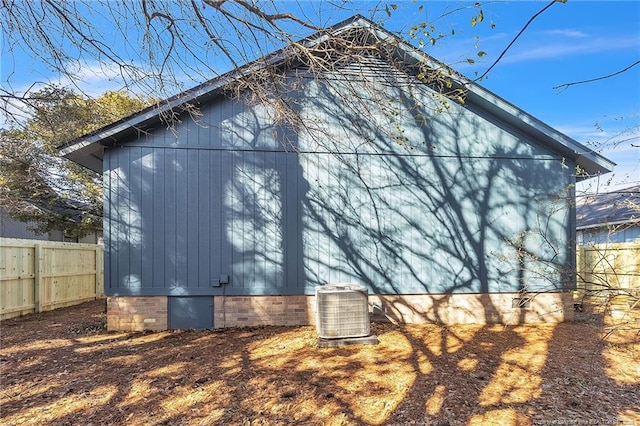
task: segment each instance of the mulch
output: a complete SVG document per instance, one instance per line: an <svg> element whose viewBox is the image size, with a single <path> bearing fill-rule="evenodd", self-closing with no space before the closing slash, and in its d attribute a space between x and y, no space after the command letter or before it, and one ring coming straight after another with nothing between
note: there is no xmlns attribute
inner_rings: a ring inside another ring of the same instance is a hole
<svg viewBox="0 0 640 426"><path fill-rule="evenodd" d="M219 330L195 330L140 333L110 333L105 330L104 300L0 322L0 422L4 425L228 425L423 425L640 424L640 341L636 331L610 333L599 314L581 312L575 322L556 325L500 326L465 325L461 326L372 324L372 333L378 337L379 344L320 348L314 327L267 327Z"/></svg>

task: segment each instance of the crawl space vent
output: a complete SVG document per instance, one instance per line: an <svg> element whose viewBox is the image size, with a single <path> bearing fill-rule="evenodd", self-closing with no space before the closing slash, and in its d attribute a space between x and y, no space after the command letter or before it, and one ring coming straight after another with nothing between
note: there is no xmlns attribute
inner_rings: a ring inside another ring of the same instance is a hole
<svg viewBox="0 0 640 426"><path fill-rule="evenodd" d="M368 306L368 293L365 287L355 284L330 284L316 287L316 326L319 337L325 339L349 338L354 337L364 337L370 335L370 330Z"/></svg>

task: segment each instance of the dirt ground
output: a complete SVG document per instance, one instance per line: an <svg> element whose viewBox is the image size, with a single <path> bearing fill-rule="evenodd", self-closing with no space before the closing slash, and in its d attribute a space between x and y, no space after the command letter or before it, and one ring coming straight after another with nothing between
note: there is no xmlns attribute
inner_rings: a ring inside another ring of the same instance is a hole
<svg viewBox="0 0 640 426"><path fill-rule="evenodd" d="M147 333L106 333L105 328L104 300L0 322L1 339L0 358L0 423L7 425L183 425L290 425L406 425L529 424L640 425L640 343L636 333L616 334L602 341L604 328L596 314L581 314L576 322L557 325L505 327L501 326L403 326L375 322L371 327L380 344L319 349L314 327L269 327L215 331L182 331Z"/></svg>

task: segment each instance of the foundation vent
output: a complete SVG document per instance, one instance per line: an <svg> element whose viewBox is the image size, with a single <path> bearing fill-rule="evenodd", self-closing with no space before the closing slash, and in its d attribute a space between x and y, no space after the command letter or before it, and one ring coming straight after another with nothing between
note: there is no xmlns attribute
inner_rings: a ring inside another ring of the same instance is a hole
<svg viewBox="0 0 640 426"><path fill-rule="evenodd" d="M368 336L370 332L370 327L368 305L368 293L365 287L355 284L331 284L316 287L316 326L319 337L325 339L360 337Z"/></svg>

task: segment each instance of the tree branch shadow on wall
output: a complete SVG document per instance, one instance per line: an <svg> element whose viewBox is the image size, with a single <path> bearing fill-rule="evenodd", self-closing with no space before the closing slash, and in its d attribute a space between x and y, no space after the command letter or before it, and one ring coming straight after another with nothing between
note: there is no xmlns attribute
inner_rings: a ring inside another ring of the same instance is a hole
<svg viewBox="0 0 640 426"><path fill-rule="evenodd" d="M358 81L302 79L301 90L285 91L291 110L300 123L278 122L278 112L268 105L252 104L246 99L224 100L204 108L198 122L187 119L171 138L151 132L144 135L112 169L118 172L113 222L107 243L111 248L111 282L132 294L217 295L313 294L314 287L326 283L352 281L365 285L372 294L440 294L426 314L411 306L387 307L401 316L410 311L436 322L448 322L446 311L453 294L478 295L470 314L487 323L508 321L487 294L565 290L561 270L571 269L571 251L566 245L567 212L550 212L554 202L566 206L567 200L558 186L569 182L560 160L520 135L511 138L511 130L470 106L451 103L447 110L439 100L430 103L430 89L389 74L383 84L367 75ZM212 281L229 273L231 284L212 288Z"/></svg>
<svg viewBox="0 0 640 426"><path fill-rule="evenodd" d="M479 126L477 118L460 111L432 113L399 90L392 94L398 111L377 113L336 95L337 89L327 86L315 93L311 108L338 130L324 129L316 130L315 140L329 158L325 171L331 175L322 191L310 191L305 204L307 214L329 240L332 258L318 259L324 270L335 271L340 278L362 283L375 294L441 294L429 315L431 321L448 322L440 314L453 293L478 294L486 323L505 322L488 293L559 291L565 289L561 274L570 268L570 250L567 243L567 212L551 211L559 205L567 205L564 188L558 191L558 182L569 182L558 159L533 144L506 139L504 129ZM397 126L384 122L390 115L410 118ZM323 283L323 276L310 272L316 283ZM512 188L524 188L529 197ZM361 110L366 110L369 115L363 118ZM512 243L520 238L519 247ZM352 136L346 141L341 135ZM325 193L333 198L329 203Z"/></svg>

